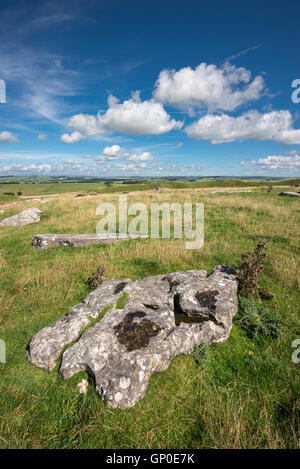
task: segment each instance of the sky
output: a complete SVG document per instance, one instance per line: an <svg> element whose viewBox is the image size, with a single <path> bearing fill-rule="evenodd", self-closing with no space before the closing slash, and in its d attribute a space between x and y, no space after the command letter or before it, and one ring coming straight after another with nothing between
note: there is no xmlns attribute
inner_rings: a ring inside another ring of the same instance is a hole
<svg viewBox="0 0 300 469"><path fill-rule="evenodd" d="M300 112L299 22L300 4L289 0L231 1L125 0L0 1L0 175L68 175L102 177L153 176L241 176L300 177Z"/></svg>

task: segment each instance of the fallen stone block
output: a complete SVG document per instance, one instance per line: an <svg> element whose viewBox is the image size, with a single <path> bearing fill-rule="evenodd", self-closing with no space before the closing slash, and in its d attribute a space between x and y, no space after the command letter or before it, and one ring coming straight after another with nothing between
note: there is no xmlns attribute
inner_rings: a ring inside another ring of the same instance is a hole
<svg viewBox="0 0 300 469"><path fill-rule="evenodd" d="M41 214L43 213L42 211L36 208L32 207L23 211L18 214L8 218L6 218L1 221L0 222L0 226L22 226L33 223L36 223L40 221Z"/></svg>
<svg viewBox="0 0 300 469"><path fill-rule="evenodd" d="M300 197L300 192L280 192L280 194L278 195L285 196Z"/></svg>
<svg viewBox="0 0 300 469"><path fill-rule="evenodd" d="M250 193L253 191L251 190L215 190L210 192L211 194L220 193Z"/></svg>
<svg viewBox="0 0 300 469"><path fill-rule="evenodd" d="M15 205L20 202L15 202L17 201L9 203L3 205L3 206L8 207Z"/></svg>
<svg viewBox="0 0 300 469"><path fill-rule="evenodd" d="M25 200L25 203L39 203L44 204L49 202L48 200L44 200L37 198L33 198L35 199L29 199Z"/></svg>
<svg viewBox="0 0 300 469"><path fill-rule="evenodd" d="M27 199L26 198L25 203L31 203L33 202L40 203L42 200L38 198L33 198L31 199Z"/></svg>
<svg viewBox="0 0 300 469"><path fill-rule="evenodd" d="M31 363L51 371L62 353L62 358L59 373L65 380L80 371L86 371L94 377L96 390L103 400L113 407L127 408L132 406L145 395L149 379L154 372L165 370L175 356L190 354L195 345L203 341L209 343L224 341L228 338L232 327L232 320L238 309L237 292L237 280L227 266L217 266L209 277L204 270L194 270L142 278L135 281L128 279L116 279L106 281L86 297L82 302L70 309L68 313L37 333L29 344L27 356ZM110 308L103 317L104 308Z"/></svg>
<svg viewBox="0 0 300 469"><path fill-rule="evenodd" d="M90 234L54 234L46 233L44 234L37 234L32 237L32 245L39 249L45 249L59 246L61 245L77 247L90 245L97 244L108 243L132 239L142 238L146 238L149 236L139 235L134 235L118 233Z"/></svg>

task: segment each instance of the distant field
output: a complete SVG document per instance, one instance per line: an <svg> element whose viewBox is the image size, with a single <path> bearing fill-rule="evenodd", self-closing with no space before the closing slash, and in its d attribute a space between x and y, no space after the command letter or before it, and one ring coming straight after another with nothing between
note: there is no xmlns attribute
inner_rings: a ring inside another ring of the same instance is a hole
<svg viewBox="0 0 300 469"><path fill-rule="evenodd" d="M268 182L231 182L230 187L253 186L253 192L245 194L210 194L209 189L201 190L197 188L230 186L225 182L208 181L187 185L181 190L180 183L161 183L154 186L169 187L168 191L146 191L144 186L117 185L109 188L96 184L11 185L0 188L0 192L22 190L25 195L61 194L42 207L43 213L40 223L21 227L0 227L0 338L5 340L7 348L7 364L0 364L0 448L287 448L300 448L300 389L299 364L291 363L292 341L300 337L299 242L300 200L279 196L280 187L267 192L266 185L271 184L275 186L297 184L300 180ZM136 278L187 269L205 269L210 273L216 264L236 265L243 253L253 249L259 239L267 242L268 258L260 285L276 294L273 300L254 300L277 311L283 323L283 337L274 339L264 336L252 339L235 323L228 341L208 346L208 358L199 366L192 356L175 358L168 369L152 376L145 398L130 410L111 409L98 397L91 380L86 397L78 393L77 384L88 375L82 372L64 382L58 375L57 368L50 373L34 366L25 358L26 348L35 333L65 313L69 308L83 299L90 290L85 283L100 263L105 265L109 278L124 277ZM102 201L118 203L118 194L106 192L129 190L128 203L142 201L149 207L152 202L205 202L205 240L203 248L196 250L185 250L185 239L150 239L81 248L60 247L39 252L30 245L32 234L47 232L66 233L95 232L97 205ZM94 197L78 198L63 192L79 192L100 189L100 194ZM31 205L21 202L8 208L0 218L17 213Z"/></svg>
<svg viewBox="0 0 300 469"><path fill-rule="evenodd" d="M102 190L105 186L101 183L51 183L29 184L0 184L0 203L2 198L6 196L2 193L11 192L16 195L20 190L24 196L31 196L53 194L57 194L69 192L80 192Z"/></svg>
<svg viewBox="0 0 300 469"><path fill-rule="evenodd" d="M80 193L89 192L109 193L127 191L131 192L149 190L161 187L171 189L188 189L217 187L257 187L274 185L275 186L295 186L300 184L300 178L295 179L270 181L262 180L227 179L207 180L207 179L194 182L164 181L135 184L125 184L115 183L108 187L103 183L81 183L77 182L63 183L50 183L28 184L0 184L0 203L4 203L13 200L17 200L17 193L22 191L22 196L31 196L55 194L60 194L70 192L76 192ZM13 196L8 196L3 193L10 192L16 194Z"/></svg>

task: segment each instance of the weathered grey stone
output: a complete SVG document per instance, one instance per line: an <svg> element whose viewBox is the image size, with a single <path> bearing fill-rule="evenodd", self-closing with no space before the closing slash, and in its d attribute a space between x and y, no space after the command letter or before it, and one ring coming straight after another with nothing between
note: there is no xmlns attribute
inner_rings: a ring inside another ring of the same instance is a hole
<svg viewBox="0 0 300 469"><path fill-rule="evenodd" d="M119 292L115 289L122 281L125 285L130 279L113 279L105 282L94 291L88 295L84 301L71 308L66 315L60 318L50 325L46 327L36 334L32 340L29 347L28 356L31 362L40 367L50 370L54 368L56 362L66 345L71 344L78 336L80 332L91 323L91 320L96 319L101 311L107 306L115 304L123 293L122 288Z"/></svg>
<svg viewBox="0 0 300 469"><path fill-rule="evenodd" d="M25 203L39 203L44 204L50 202L47 200L43 200L39 198L32 198L34 199L29 199L25 200Z"/></svg>
<svg viewBox="0 0 300 469"><path fill-rule="evenodd" d="M220 193L250 193L253 191L251 190L215 190L210 192L211 194Z"/></svg>
<svg viewBox="0 0 300 469"><path fill-rule="evenodd" d="M0 221L0 226L21 226L33 223L39 222L41 217L42 211L36 208L32 207L23 211L18 214Z"/></svg>
<svg viewBox="0 0 300 469"><path fill-rule="evenodd" d="M46 233L44 234L37 234L32 237L32 245L39 249L45 249L55 247L62 245L67 245L75 247L85 246L90 245L97 244L108 243L125 240L141 238L147 238L147 236L141 235L134 235L118 233L90 234L54 234Z"/></svg>
<svg viewBox="0 0 300 469"><path fill-rule="evenodd" d="M17 204L20 202L18 202L14 201L16 202L7 203L2 206L9 207Z"/></svg>
<svg viewBox="0 0 300 469"><path fill-rule="evenodd" d="M67 344L74 342L63 354L59 373L65 380L83 369L94 376L97 393L111 406L123 408L131 407L144 396L151 373L166 369L175 356L190 353L196 345L203 341L207 343L224 341L228 338L232 325L232 320L237 311L237 280L227 267L217 266L208 278L204 270L193 270L149 277L132 281L128 279L117 279L107 281L87 296L85 300L71 309L68 314L36 334L30 343L27 356L32 363L49 370L53 369L58 358ZM82 329L89 325L90 318L97 319L100 311L109 304L114 306L97 322L82 333ZM126 292L128 296L121 309L117 309L117 301Z"/></svg>
<svg viewBox="0 0 300 469"><path fill-rule="evenodd" d="M280 195L287 196L300 197L300 192L280 192L279 196Z"/></svg>

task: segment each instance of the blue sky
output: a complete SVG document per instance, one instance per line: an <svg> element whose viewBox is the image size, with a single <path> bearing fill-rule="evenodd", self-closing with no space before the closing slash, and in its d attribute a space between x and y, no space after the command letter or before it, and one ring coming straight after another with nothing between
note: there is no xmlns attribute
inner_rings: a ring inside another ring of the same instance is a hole
<svg viewBox="0 0 300 469"><path fill-rule="evenodd" d="M300 176L300 103L292 102L292 92L297 97L297 88L292 88L292 82L300 78L299 61L299 20L300 6L293 1L213 1L141 0L55 1L50 2L22 1L0 2L0 78L6 83L6 103L0 103L0 174L81 175L103 177L115 176L216 175Z"/></svg>

